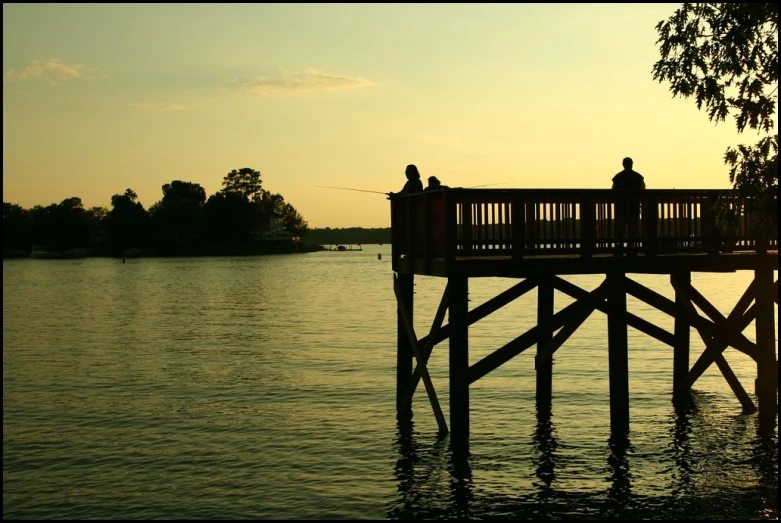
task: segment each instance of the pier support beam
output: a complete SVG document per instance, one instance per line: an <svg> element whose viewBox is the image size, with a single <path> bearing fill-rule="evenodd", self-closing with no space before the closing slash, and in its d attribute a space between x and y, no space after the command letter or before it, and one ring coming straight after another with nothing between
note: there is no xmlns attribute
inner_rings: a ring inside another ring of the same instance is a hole
<svg viewBox="0 0 781 523"><path fill-rule="evenodd" d="M688 319L676 313L674 327L673 366L673 402L677 404L690 400L690 389L687 385L687 379L689 372L690 344L690 333L691 329ZM691 272L680 272L671 275L671 283L676 290L675 297L675 303L680 307L688 307L690 299L687 293L682 290L690 288L691 282Z"/></svg>
<svg viewBox="0 0 781 523"><path fill-rule="evenodd" d="M608 339L611 433L615 435L629 432L629 401L627 315L625 285L625 274L617 272L607 274L608 292Z"/></svg>
<svg viewBox="0 0 781 523"><path fill-rule="evenodd" d="M398 305L397 308L397 419L403 420L411 417L411 401L405 399L407 389L411 380L413 371L413 352L411 342L407 334L404 319L401 309ZM409 316L413 318L414 276L410 274L400 274L394 277L394 285L398 285L399 292L407 306Z"/></svg>
<svg viewBox="0 0 781 523"><path fill-rule="evenodd" d="M460 274L455 274L448 277L448 285L450 289L449 323L451 327L449 341L450 416L451 448L455 455L464 456L469 455L469 390L468 331L468 278Z"/></svg>
<svg viewBox="0 0 781 523"><path fill-rule="evenodd" d="M537 344L537 351L538 355L553 338L554 290L552 279L546 277L541 279L538 285L538 300L537 321L540 331ZM553 364L551 356L536 366L536 404L538 413L546 414L550 412L552 404L552 382Z"/></svg>
<svg viewBox="0 0 781 523"><path fill-rule="evenodd" d="M763 267L755 270L756 306L756 318L755 322L757 351L756 357L757 369L757 378L755 388L758 399L759 419L761 427L770 428L774 425L777 413L778 370L775 343L774 298L773 267Z"/></svg>

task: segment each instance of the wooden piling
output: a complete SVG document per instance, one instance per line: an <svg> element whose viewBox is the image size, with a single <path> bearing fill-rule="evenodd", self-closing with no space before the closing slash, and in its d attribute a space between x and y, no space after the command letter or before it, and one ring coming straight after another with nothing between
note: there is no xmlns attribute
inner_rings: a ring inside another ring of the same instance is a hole
<svg viewBox="0 0 781 523"><path fill-rule="evenodd" d="M554 290L552 278L542 278L538 285L538 299L537 322L540 329L537 345L537 353L539 354L553 338ZM536 368L536 404L538 412L549 412L552 406L552 378L553 368L552 357L543 360Z"/></svg>
<svg viewBox="0 0 781 523"><path fill-rule="evenodd" d="M775 344L774 296L773 266L765 266L755 269L756 309L757 309L755 322L757 351L756 360L757 368L756 393L758 398L759 420L761 426L768 427L774 425L777 413L778 373Z"/></svg>
<svg viewBox="0 0 781 523"><path fill-rule="evenodd" d="M691 329L688 319L679 314L674 318L673 372L673 402L677 403L690 400L690 390L686 383L689 371L690 347L690 333ZM675 297L675 304L681 307L686 307L689 303L689 296L681 290L688 289L691 283L691 272L679 272L670 275L671 283L676 290Z"/></svg>
<svg viewBox="0 0 781 523"><path fill-rule="evenodd" d="M448 277L448 285L450 289L449 323L451 327L449 339L450 393L450 415L451 447L454 454L465 455L469 454L469 394L468 331L468 280L466 276L456 274Z"/></svg>
<svg viewBox="0 0 781 523"><path fill-rule="evenodd" d="M397 418L411 417L411 401L404 401L406 391L412 376L413 368L413 353L411 343L408 337L403 316L400 307L397 305ZM399 291L408 307L408 312L411 317L413 312L414 278L413 274L399 274L394 276L394 284L399 286Z"/></svg>
<svg viewBox="0 0 781 523"><path fill-rule="evenodd" d="M627 432L629 428L629 400L628 367L627 315L625 286L625 273L614 272L607 275L609 288L608 293L608 345L611 433L615 435Z"/></svg>

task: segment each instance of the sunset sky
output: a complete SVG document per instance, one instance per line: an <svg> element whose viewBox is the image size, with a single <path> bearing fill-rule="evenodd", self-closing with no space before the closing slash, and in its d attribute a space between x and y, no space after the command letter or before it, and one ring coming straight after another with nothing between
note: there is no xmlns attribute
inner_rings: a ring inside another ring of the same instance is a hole
<svg viewBox="0 0 781 523"><path fill-rule="evenodd" d="M650 68L659 57L654 25L672 14L679 4L231 4L3 4L3 200L30 207L79 196L86 207L110 205L110 196L132 187L146 209L162 197L161 186L175 179L200 183L211 196L230 170L248 166L260 171L265 189L282 194L313 227L389 227L389 205L382 195L317 188L324 185L397 192L405 182L404 166L414 162L424 178L434 175L451 187L503 183L496 187L607 188L625 156L631 156L649 188L727 188L730 180L721 158L727 146L757 141L753 131L738 135L731 120L715 126L691 99L673 99L668 85L654 82Z"/></svg>

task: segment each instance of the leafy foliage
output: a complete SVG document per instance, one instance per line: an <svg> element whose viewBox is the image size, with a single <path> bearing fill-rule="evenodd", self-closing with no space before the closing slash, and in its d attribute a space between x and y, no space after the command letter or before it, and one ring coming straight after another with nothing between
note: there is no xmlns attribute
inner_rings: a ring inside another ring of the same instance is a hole
<svg viewBox="0 0 781 523"><path fill-rule="evenodd" d="M206 191L200 184L186 181L175 180L162 186L163 199L151 206L149 210L151 217L154 237L157 243L163 245L170 243L180 244L194 242L202 235L204 227L204 205L206 201Z"/></svg>
<svg viewBox="0 0 781 523"><path fill-rule="evenodd" d="M19 205L7 202L3 202L3 249L27 249L29 246L29 240L33 234L33 230L34 224L31 212L24 209Z"/></svg>
<svg viewBox="0 0 781 523"><path fill-rule="evenodd" d="M770 134L774 129L778 98L778 3L684 3L669 19L658 23L656 27L661 58L653 66L653 78L660 82L668 81L674 97L694 97L698 109L705 107L710 121L723 122L732 112L737 130L741 133L748 128L767 135L753 146L741 145L728 148L723 159L729 170L730 181L741 196L750 197L752 206L761 212L761 220L753 225L766 231L768 223L777 228L778 214L778 133ZM722 218L731 217L722 209Z"/></svg>
<svg viewBox="0 0 781 523"><path fill-rule="evenodd" d="M109 214L108 223L112 237L116 245L123 249L130 248L136 248L147 243L149 220L149 215L141 203L137 201L137 195L133 190L128 188L124 194L116 194L112 196L111 201L112 209Z"/></svg>
<svg viewBox="0 0 781 523"><path fill-rule="evenodd" d="M168 184L162 185L163 197L162 202L163 204L185 200L190 200L202 205L206 202L206 191L201 185L197 183L175 180Z"/></svg>
<svg viewBox="0 0 781 523"><path fill-rule="evenodd" d="M778 63L778 3L685 3L666 21L659 22L656 28L661 59L653 65L654 80L669 81L674 96L694 96L699 110L704 104L711 120L724 121L731 110L736 110L735 121L738 131L742 132L747 126L769 132L773 129L773 118L777 101Z"/></svg>
<svg viewBox="0 0 781 523"><path fill-rule="evenodd" d="M207 234L212 241L221 242L236 242L246 240L251 230L251 203L246 201L240 193L222 191L210 196L205 205L205 215L207 227Z"/></svg>
<svg viewBox="0 0 781 523"><path fill-rule="evenodd" d="M262 189L262 182L260 172L247 167L238 170L234 169L225 176L222 183L223 187L223 192L227 193L231 192L240 194L245 201L254 200L260 197Z"/></svg>

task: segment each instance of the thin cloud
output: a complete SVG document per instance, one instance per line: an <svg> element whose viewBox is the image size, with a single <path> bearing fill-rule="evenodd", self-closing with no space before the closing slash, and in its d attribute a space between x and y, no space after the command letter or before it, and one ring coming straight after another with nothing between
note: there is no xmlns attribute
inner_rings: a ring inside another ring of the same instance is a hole
<svg viewBox="0 0 781 523"><path fill-rule="evenodd" d="M364 78L330 74L314 69L310 69L303 71L283 71L283 79L277 79L261 78L240 83L242 88L251 95L268 97L293 93L341 90L372 86L373 82Z"/></svg>
<svg viewBox="0 0 781 523"><path fill-rule="evenodd" d="M47 81L53 85L57 85L61 81L83 77L85 68L81 65L69 65L62 63L60 59L53 58L44 61L38 60L32 60L30 64L20 70L10 68L5 71L5 77L12 80L22 81L30 79L39 79Z"/></svg>
<svg viewBox="0 0 781 523"><path fill-rule="evenodd" d="M160 112L165 112L182 111L189 108L185 105L177 104L155 103L131 103L130 106L140 110Z"/></svg>

